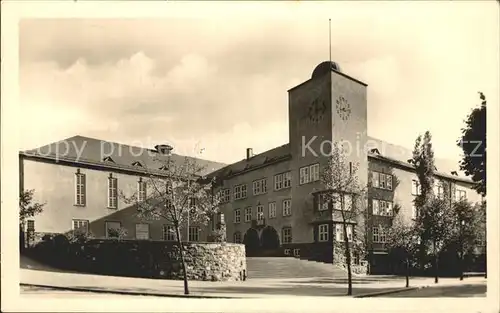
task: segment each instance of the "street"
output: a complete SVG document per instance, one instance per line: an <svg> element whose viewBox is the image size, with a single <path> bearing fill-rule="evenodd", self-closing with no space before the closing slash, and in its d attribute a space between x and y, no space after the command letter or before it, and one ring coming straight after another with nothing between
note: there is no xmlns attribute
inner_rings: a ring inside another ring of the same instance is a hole
<svg viewBox="0 0 500 313"><path fill-rule="evenodd" d="M378 297L393 297L397 298L406 297L486 297L486 284L464 284L466 285L448 286L433 286L419 289L384 295Z"/></svg>
<svg viewBox="0 0 500 313"><path fill-rule="evenodd" d="M40 289L22 290L22 294L47 293L67 294L60 289L67 289L78 292L95 291L92 295L111 293L134 294L152 296L183 296L182 281L134 278L73 273L63 273L21 269L21 283L34 286L42 286L59 287L59 290L52 290ZM195 297L238 298L259 298L297 296L346 296L347 286L345 279L327 278L309 278L307 279L251 279L243 282L239 281L227 282L190 281L191 295ZM484 293L486 280L480 277L472 277L462 281L444 278L440 280L439 290L431 291L425 290L413 292L422 297L437 297L454 296L454 294L466 296ZM404 277L374 277L366 276L353 279L353 296L364 296L376 293L400 290L404 285ZM412 278L410 286L417 287L434 286L432 278ZM409 297L413 294L406 291L394 296ZM445 288L462 286L464 288Z"/></svg>

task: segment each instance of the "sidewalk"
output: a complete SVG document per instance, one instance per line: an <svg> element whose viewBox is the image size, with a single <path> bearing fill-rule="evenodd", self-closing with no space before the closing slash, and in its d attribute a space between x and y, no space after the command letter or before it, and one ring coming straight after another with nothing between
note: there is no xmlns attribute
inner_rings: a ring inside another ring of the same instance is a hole
<svg viewBox="0 0 500 313"><path fill-rule="evenodd" d="M107 276L73 273L64 273L41 271L25 269L20 269L20 284L25 285L51 287L62 290L138 295L144 295L168 297L186 297L183 292L183 282L179 280L163 280ZM204 298L259 298L297 296L346 296L347 284L344 279L317 278L308 278L304 279L251 279L241 282L219 282L189 281L190 295L187 297ZM405 277L388 277L366 276L353 279L353 296L360 297L389 292L397 292L419 287L435 286L433 278L410 278L410 288L405 288ZM456 278L441 278L437 286L468 284L480 284L485 283L486 279L479 277L471 277L460 281Z"/></svg>

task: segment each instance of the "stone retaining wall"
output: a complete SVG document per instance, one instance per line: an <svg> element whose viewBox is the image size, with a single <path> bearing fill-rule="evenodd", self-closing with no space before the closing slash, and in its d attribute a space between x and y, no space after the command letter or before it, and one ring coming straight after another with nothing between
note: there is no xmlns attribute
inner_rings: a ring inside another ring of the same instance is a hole
<svg viewBox="0 0 500 313"><path fill-rule="evenodd" d="M45 261L53 266L68 269L84 272L108 275L165 279L183 279L182 265L178 246L175 242L140 240L92 239L85 242L71 242L64 240L65 236L57 236L58 240L44 240L33 248L30 253L41 261ZM230 281L243 280L247 277L246 265L245 248L244 244L222 243L209 243L191 242L183 244L187 275L189 280Z"/></svg>

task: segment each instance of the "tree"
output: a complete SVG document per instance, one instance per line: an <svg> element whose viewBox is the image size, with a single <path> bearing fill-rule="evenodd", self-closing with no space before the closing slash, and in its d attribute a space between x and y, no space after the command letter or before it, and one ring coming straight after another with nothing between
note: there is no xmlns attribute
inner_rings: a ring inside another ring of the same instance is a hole
<svg viewBox="0 0 500 313"><path fill-rule="evenodd" d="M423 137L419 136L416 140L411 163L415 166L415 170L419 181L420 193L415 199L415 206L417 209L416 228L421 240L421 249L426 249L425 245L431 245L434 262L435 283L438 283L439 272L438 267L439 263L438 256L441 250L447 242L452 234L450 226L453 222L453 215L450 204L450 200L448 196L449 192L444 192L444 197L436 197L434 193L435 177L434 177L436 169L434 161L434 155L431 142L432 136L428 130Z"/></svg>
<svg viewBox="0 0 500 313"><path fill-rule="evenodd" d="M465 251L470 251L474 249L478 240L481 241L485 235L485 212L483 204L474 205L465 199L462 199L453 203L454 224L449 226L454 228L453 242L456 242L458 247L458 253L460 260L460 279L463 280L464 264L464 259Z"/></svg>
<svg viewBox="0 0 500 313"><path fill-rule="evenodd" d="M21 191L19 201L19 218L20 240L20 245L21 249L24 249L25 237L24 231L24 227L26 220L35 216L41 213L46 203L39 203L34 201L34 196L35 190L31 189L32 190L25 190Z"/></svg>
<svg viewBox="0 0 500 313"><path fill-rule="evenodd" d="M478 184L475 187L476 191L482 196L486 196L486 102L486 98L482 92L479 92L481 103L479 107L473 109L465 121L466 125L461 131L462 135L457 144L463 151L463 156L460 162L460 169L464 171L466 175L471 176L472 180Z"/></svg>
<svg viewBox="0 0 500 313"><path fill-rule="evenodd" d="M219 198L213 191L214 180L207 180L202 174L204 167L199 165L194 158L185 157L183 161L175 161L168 155L156 160L163 164L160 171L145 169L148 174L142 182L144 188L131 196L127 196L120 192L121 196L128 203L135 204L137 208L137 217L148 220L161 220L172 225L179 250L184 282L184 293L189 294L187 270L185 262L183 241L180 229L186 224L206 224L218 212Z"/></svg>
<svg viewBox="0 0 500 313"><path fill-rule="evenodd" d="M348 280L348 295L352 295L352 268L351 259L352 253L361 254L365 248L365 242L359 238L364 238L363 230L364 228L360 223L360 218L364 217L364 212L365 189L360 186L357 172L360 164L353 164L348 162L343 147L337 143L333 143L331 155L329 157L327 165L321 175L321 180L325 189L321 192L320 197L321 205L326 204L334 210L334 217L338 211L342 224L344 261L347 268ZM348 223L352 228L354 224L357 229L351 229L351 238L349 238Z"/></svg>
<svg viewBox="0 0 500 313"><path fill-rule="evenodd" d="M405 263L406 271L405 270L406 285L407 289L409 286L410 268L411 268L410 264L412 257L419 247L420 242L418 234L414 226L410 221L406 221L402 215L397 212L393 220L391 227L386 235L386 245L389 250L394 251L402 252ZM395 209L394 211L400 211Z"/></svg>
<svg viewBox="0 0 500 313"><path fill-rule="evenodd" d="M35 190L31 189L32 190L25 190L20 193L20 202L19 221L22 226L28 219L43 212L43 208L47 203L40 203L34 202L33 198Z"/></svg>

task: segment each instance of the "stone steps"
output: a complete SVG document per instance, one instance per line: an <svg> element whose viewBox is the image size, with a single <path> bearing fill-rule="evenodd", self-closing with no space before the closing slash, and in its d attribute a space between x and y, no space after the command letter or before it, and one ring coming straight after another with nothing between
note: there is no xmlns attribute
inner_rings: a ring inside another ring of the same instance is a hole
<svg viewBox="0 0 500 313"><path fill-rule="evenodd" d="M345 278L347 275L346 271L332 264L323 263L314 261L309 261L291 257L247 257L247 268L248 278L297 278L320 277L324 277L333 278L331 277Z"/></svg>

